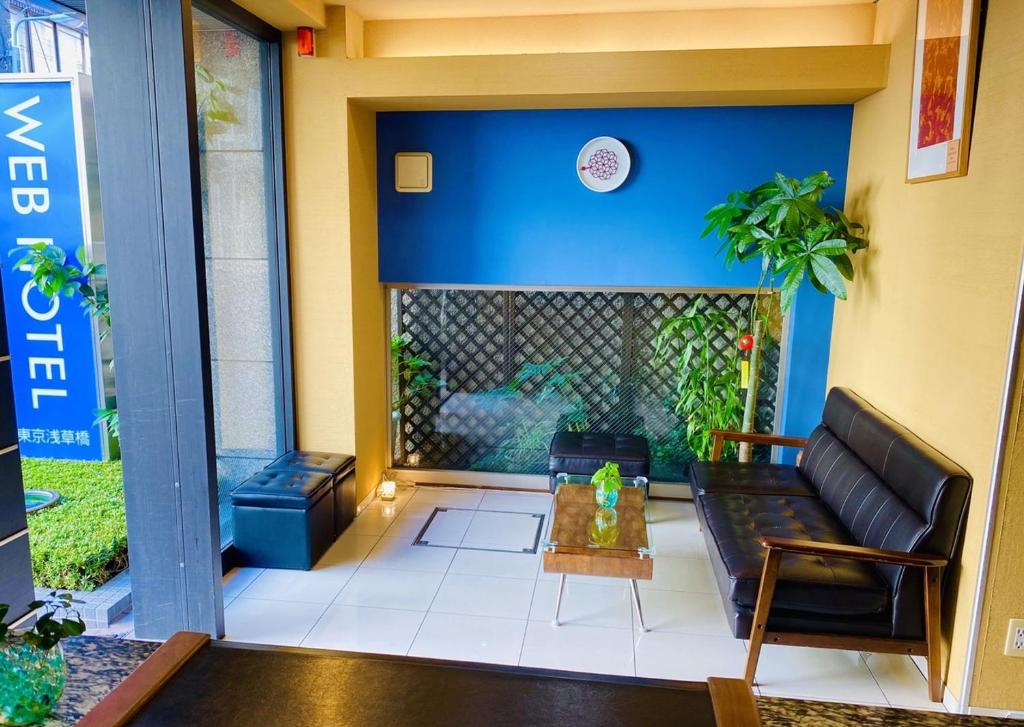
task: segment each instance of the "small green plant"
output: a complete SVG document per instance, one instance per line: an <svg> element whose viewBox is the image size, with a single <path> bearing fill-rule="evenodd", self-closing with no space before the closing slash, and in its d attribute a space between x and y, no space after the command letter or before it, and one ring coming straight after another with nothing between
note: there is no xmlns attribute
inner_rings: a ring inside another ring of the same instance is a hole
<svg viewBox="0 0 1024 727"><path fill-rule="evenodd" d="M43 609L31 629L16 636L25 643L42 651L48 651L58 644L63 638L81 635L85 630L85 623L73 605L80 602L73 599L71 594L51 591L46 599L34 601L28 605L30 610ZM9 609L9 604L0 604L0 644L9 641L12 632L3 621Z"/></svg>
<svg viewBox="0 0 1024 727"><path fill-rule="evenodd" d="M591 479L591 483L596 487L615 490L622 489L623 483L620 473L620 464L613 462L605 462L605 464L595 472Z"/></svg>
<svg viewBox="0 0 1024 727"><path fill-rule="evenodd" d="M702 295L677 316L667 318L662 321L656 338L653 364L658 367L669 363L673 368L675 387L671 401L672 411L685 418L685 441L697 459L705 460L710 457L712 442L711 431L715 429L735 429L741 422L743 403L740 397L740 376L738 352L735 346L729 346L723 355L712 349L711 341L723 337L734 341L738 335L735 325L722 311L707 308ZM719 369L715 364L724 354L726 364Z"/></svg>
<svg viewBox="0 0 1024 727"><path fill-rule="evenodd" d="M94 423L105 425L111 437L115 438L119 438L119 414L116 407L110 407L108 408L102 408L95 411L96 417Z"/></svg>
<svg viewBox="0 0 1024 727"><path fill-rule="evenodd" d="M594 495L599 508L614 508L618 500L619 492L622 488L623 484L618 463L607 462L597 470L590 480L595 489ZM603 540L597 539L598 544L604 544Z"/></svg>
<svg viewBox="0 0 1024 727"><path fill-rule="evenodd" d="M432 394L446 384L434 375L432 362L425 358L414 354L409 349L413 341L411 334L407 332L392 336L390 344L392 385L393 390L392 403L393 411L401 411L409 402L418 397Z"/></svg>
<svg viewBox="0 0 1024 727"><path fill-rule="evenodd" d="M10 255L23 254L14 267L28 266L34 283L39 292L51 299L61 296L71 297L78 292L82 297L82 307L103 324L100 333L101 339L109 335L110 321L110 309L106 290L94 287L94 278L106 276L106 266L89 261L85 247L80 247L76 252L77 265L68 261L67 253L60 246L42 242L25 248L11 250Z"/></svg>
<svg viewBox="0 0 1024 727"><path fill-rule="evenodd" d="M106 277L106 265L96 264L90 260L84 247L78 248L76 252L77 265L69 261L66 251L58 246L47 243L38 243L27 248L12 250L10 254L23 254L14 267L28 266L38 292L51 299L61 296L70 298L77 293L82 297L81 307L100 322L99 338L104 341L110 334L111 321L109 301L106 289L96 284L96 279ZM116 407L97 409L94 424L104 424L112 437L119 438L119 417Z"/></svg>

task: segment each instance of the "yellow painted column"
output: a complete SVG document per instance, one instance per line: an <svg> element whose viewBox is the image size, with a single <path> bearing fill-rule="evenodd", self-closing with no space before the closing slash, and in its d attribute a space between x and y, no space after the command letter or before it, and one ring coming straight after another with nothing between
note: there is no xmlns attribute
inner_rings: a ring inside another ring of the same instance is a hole
<svg viewBox="0 0 1024 727"><path fill-rule="evenodd" d="M958 699L961 695L990 487L1024 231L1018 212L1024 192L1024 139L1019 128L1024 109L1020 80L1024 71L1024 3L1014 0L991 0L982 58L967 177L909 185L905 184L917 2L884 0L878 5L875 43L892 43L888 87L855 104L846 203L848 216L867 224L871 248L857 257L857 281L850 285L849 300L836 305L830 364L830 384L849 386L967 469L973 475L974 485L962 557L955 566L953 586L944 596L947 646L947 688ZM1024 507L1018 490L1004 491L1003 516L995 546L971 705L1024 709L1024 660L1001 656L1008 615L1024 616L1024 590L1019 563L1024 556L1024 536L1011 524L1024 522Z"/></svg>

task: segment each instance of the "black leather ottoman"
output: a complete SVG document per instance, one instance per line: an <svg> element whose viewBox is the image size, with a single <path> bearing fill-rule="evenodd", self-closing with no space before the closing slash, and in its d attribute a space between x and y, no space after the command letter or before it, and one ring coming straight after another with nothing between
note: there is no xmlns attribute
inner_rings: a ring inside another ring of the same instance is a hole
<svg viewBox="0 0 1024 727"><path fill-rule="evenodd" d="M549 488L554 492L556 476L561 473L591 476L607 462L617 462L620 466L620 474L624 477L648 477L650 468L649 447L646 438L637 435L588 432L557 432L552 439L549 450Z"/></svg>
<svg viewBox="0 0 1024 727"><path fill-rule="evenodd" d="M267 466L267 470L307 471L323 473L331 476L332 482L334 509L334 537L340 535L355 517L357 508L355 477L356 459L354 455L309 451L289 451Z"/></svg>
<svg viewBox="0 0 1024 727"><path fill-rule="evenodd" d="M264 470L245 481L231 493L234 524L234 544L246 565L257 567L310 570L334 541L334 504L331 475L319 472L283 470Z"/></svg>

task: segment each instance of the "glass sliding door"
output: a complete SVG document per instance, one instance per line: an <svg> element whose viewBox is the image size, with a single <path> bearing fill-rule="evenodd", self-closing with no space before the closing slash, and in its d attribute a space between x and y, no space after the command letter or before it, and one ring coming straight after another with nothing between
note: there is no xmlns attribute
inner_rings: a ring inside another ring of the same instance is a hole
<svg viewBox="0 0 1024 727"><path fill-rule="evenodd" d="M287 299L280 182L280 126L275 85L278 77L279 45L225 21L215 5L193 8L193 33L197 115L218 481L223 544L231 541L230 490L288 449L292 441L291 410L290 349L287 339Z"/></svg>

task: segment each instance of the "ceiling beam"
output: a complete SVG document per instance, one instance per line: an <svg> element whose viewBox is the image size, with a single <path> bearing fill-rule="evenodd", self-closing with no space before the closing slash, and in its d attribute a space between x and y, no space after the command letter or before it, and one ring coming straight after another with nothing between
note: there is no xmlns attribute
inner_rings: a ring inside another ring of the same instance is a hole
<svg viewBox="0 0 1024 727"><path fill-rule="evenodd" d="M887 86L889 45L861 45L849 46L512 55L361 59L356 60L314 59L314 63L343 66L327 72L339 73L347 98L378 110L415 109L564 108L594 107L803 104L835 104L855 102Z"/></svg>
<svg viewBox="0 0 1024 727"><path fill-rule="evenodd" d="M312 27L318 29L326 28L326 12L323 0L233 0L239 5L280 30L293 30L297 27Z"/></svg>

